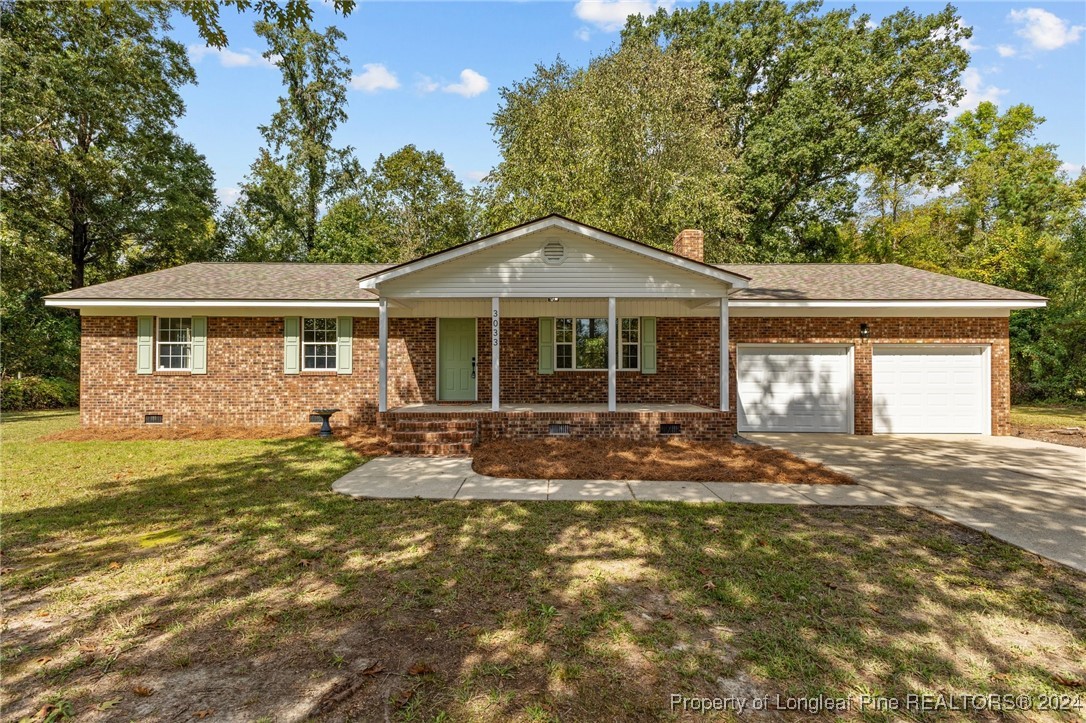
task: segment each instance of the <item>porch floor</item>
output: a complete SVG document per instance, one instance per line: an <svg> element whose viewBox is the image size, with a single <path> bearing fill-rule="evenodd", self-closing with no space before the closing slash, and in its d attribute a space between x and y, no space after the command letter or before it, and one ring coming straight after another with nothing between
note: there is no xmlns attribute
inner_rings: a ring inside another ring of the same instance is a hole
<svg viewBox="0 0 1086 723"><path fill-rule="evenodd" d="M607 403L544 403L542 404L501 404L500 413L608 413ZM431 414L482 413L492 412L490 403L421 403L406 405L388 410L390 413ZM616 413L704 413L708 414L721 413L716 409L693 404L645 403L621 403L616 405Z"/></svg>

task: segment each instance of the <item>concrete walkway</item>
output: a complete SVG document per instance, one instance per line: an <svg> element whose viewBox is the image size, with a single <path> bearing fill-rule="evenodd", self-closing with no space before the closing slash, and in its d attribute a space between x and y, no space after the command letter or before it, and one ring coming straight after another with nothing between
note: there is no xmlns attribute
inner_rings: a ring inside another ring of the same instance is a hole
<svg viewBox="0 0 1086 723"><path fill-rule="evenodd" d="M739 502L773 504L882 506L907 504L880 492L858 485L787 485L766 483L570 480L520 479L497 478L477 474L472 470L470 458L408 457L378 457L352 471L333 483L333 491L359 498L401 498L477 500L654 501L679 502Z"/></svg>
<svg viewBox="0 0 1086 723"><path fill-rule="evenodd" d="M861 484L849 486L761 484L757 483L548 480L501 479L475 474L468 458L379 457L359 467L335 482L332 490L354 497L480 500L620 500L864 506L913 505L1074 568L1086 571L1086 450L1011 437L943 436L860 436L804 434L748 434L753 441L780 448L853 476Z"/></svg>

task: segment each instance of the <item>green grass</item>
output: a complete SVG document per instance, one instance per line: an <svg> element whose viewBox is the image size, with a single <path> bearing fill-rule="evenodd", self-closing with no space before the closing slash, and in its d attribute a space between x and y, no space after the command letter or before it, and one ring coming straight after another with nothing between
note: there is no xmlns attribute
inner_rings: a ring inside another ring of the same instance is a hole
<svg viewBox="0 0 1086 723"><path fill-rule="evenodd" d="M1086 427L1086 402L1080 403L1044 403L1022 404L1013 405L1011 409L1011 421L1015 424L1038 427Z"/></svg>
<svg viewBox="0 0 1086 723"><path fill-rule="evenodd" d="M3 709L8 720L64 703L75 716L181 719L215 711L253 720L302 716L374 720L670 720L669 694L844 695L937 692L1084 695L1072 685L1086 676L1086 577L917 510L640 503L509 503L352 500L329 492L331 482L361 461L338 443L313 438L247 441L43 442L40 436L77 425L73 413L6 415L0 461L3 465Z"/></svg>

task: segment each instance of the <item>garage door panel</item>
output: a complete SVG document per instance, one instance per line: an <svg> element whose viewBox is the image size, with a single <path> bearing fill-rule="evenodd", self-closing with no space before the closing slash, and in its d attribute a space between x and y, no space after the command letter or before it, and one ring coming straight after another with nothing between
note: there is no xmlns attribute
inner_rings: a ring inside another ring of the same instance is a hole
<svg viewBox="0 0 1086 723"><path fill-rule="evenodd" d="M850 359L847 348L781 347L741 347L738 352L738 400L739 430L744 431L780 431L847 432L849 428L851 374L849 367Z"/></svg>
<svg viewBox="0 0 1086 723"><path fill-rule="evenodd" d="M881 347L875 346L872 359L873 423L875 433L984 433L987 429L987 374L984 366L987 358L982 347L971 346L955 347Z"/></svg>

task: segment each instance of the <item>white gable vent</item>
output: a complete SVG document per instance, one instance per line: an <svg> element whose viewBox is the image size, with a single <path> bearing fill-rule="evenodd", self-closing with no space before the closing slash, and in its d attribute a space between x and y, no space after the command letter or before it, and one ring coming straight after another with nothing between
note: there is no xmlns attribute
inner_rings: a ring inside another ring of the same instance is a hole
<svg viewBox="0 0 1086 723"><path fill-rule="evenodd" d="M544 262L550 265L558 265L564 262L566 258L566 251L564 245L558 241L550 241L542 247L541 252Z"/></svg>

